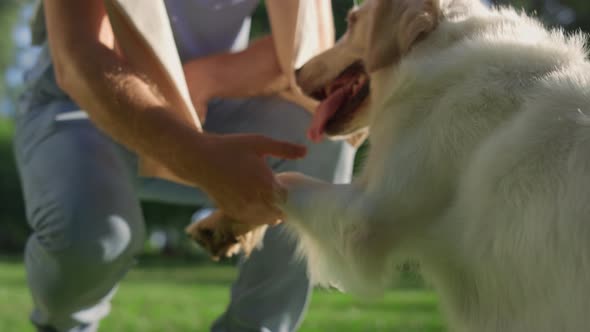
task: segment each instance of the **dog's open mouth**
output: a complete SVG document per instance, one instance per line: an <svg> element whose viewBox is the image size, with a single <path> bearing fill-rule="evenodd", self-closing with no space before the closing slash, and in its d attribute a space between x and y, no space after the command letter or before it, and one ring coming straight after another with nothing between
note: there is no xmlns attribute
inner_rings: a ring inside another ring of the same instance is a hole
<svg viewBox="0 0 590 332"><path fill-rule="evenodd" d="M317 142L321 140L324 133L332 136L340 134L343 129L354 116L356 112L369 94L370 86L370 80L361 62L355 62L344 70L339 76L322 88L313 93L312 96L321 101L317 109L309 129L308 130L308 136L312 141Z"/></svg>

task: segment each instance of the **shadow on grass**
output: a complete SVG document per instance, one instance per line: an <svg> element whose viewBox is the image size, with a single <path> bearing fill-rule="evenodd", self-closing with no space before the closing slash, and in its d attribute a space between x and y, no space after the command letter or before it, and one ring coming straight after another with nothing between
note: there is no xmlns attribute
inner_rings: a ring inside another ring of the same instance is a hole
<svg viewBox="0 0 590 332"><path fill-rule="evenodd" d="M135 283L165 283L186 284L193 285L197 283L201 285L205 284L210 285L229 285L235 278L237 270L234 266L235 261L226 261L218 263L212 262L208 257L202 256L171 256L143 255L137 258L137 263L128 275L125 280L132 281Z"/></svg>
<svg viewBox="0 0 590 332"><path fill-rule="evenodd" d="M234 262L230 261L219 263L212 262L207 257L193 256L167 256L143 255L137 258L137 262L130 270L125 279L126 280L131 280L135 283L149 284L162 283L189 284L227 285L234 280L236 273L236 268L233 267ZM20 286L24 285L26 281L23 255L12 255L0 254L0 267L6 267L0 270L0 284L3 287Z"/></svg>
<svg viewBox="0 0 590 332"><path fill-rule="evenodd" d="M7 254L1 254L0 252L0 264L12 264L16 265L23 264L24 260L24 256L23 255L13 254L9 255Z"/></svg>

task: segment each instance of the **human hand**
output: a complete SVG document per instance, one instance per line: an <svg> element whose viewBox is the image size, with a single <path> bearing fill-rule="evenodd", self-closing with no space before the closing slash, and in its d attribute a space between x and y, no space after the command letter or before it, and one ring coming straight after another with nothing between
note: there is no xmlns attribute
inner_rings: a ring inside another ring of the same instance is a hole
<svg viewBox="0 0 590 332"><path fill-rule="evenodd" d="M282 217L282 211L276 206L285 200L286 192L278 182L265 161L265 157L270 156L285 159L296 159L304 157L306 153L306 147L295 144L279 141L259 135L245 134L237 134L233 135L208 135L207 141L203 143L203 155L208 160L202 165L199 184L204 191L210 195L219 208L229 217L242 223L251 225L276 224Z"/></svg>

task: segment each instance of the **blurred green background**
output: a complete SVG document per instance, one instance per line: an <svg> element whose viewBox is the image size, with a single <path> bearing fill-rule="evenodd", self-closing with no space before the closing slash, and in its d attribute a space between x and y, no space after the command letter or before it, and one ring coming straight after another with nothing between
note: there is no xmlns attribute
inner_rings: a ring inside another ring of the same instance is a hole
<svg viewBox="0 0 590 332"><path fill-rule="evenodd" d="M122 284L113 304L113 313L104 322L102 331L205 331L213 319L222 312L227 301L229 286L236 272L233 259L213 265L202 252L187 240L182 231L197 208L196 206L175 206L152 202L143 202L149 236L137 268L132 270ZM22 75L34 62L38 50L30 46L30 34L28 23L34 11L33 2L28 0L0 0L0 89L0 332L31 331L27 317L31 304L26 288L22 254L23 246L30 231L26 223L19 181L12 153L13 116L17 99L22 89ZM435 295L408 266L403 266L401 277L381 299L361 300L332 291L317 289L301 331L444 331ZM533 13L552 26L560 26L570 31L579 30L590 31L590 0L496 0L493 4L510 4ZM345 30L345 15L354 0L332 0L338 36ZM265 33L269 28L263 3L255 13L252 30L253 37ZM362 165L362 150L357 161Z"/></svg>

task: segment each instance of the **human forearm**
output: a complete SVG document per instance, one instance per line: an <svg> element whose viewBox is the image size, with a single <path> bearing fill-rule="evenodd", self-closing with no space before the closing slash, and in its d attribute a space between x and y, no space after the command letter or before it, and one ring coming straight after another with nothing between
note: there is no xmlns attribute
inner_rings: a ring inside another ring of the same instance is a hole
<svg viewBox="0 0 590 332"><path fill-rule="evenodd" d="M180 149L191 150L191 154L198 156L197 148L201 135L196 128L191 127L189 119L183 119L183 112L174 112L167 100L160 95L154 84L150 83L115 51L113 33L102 0L89 0L84 2L61 0L45 1L45 12L47 23L49 44L58 83L90 116L92 120L98 127L116 140L143 155L159 161L176 173L183 173L177 158L170 157L181 153ZM182 178L187 175L176 174Z"/></svg>
<svg viewBox="0 0 590 332"><path fill-rule="evenodd" d="M202 135L190 124L190 120L182 117L180 112L174 112L166 100L158 92L156 87L135 71L111 50L100 45L77 51L74 55L62 57L62 61L67 59L68 69L62 72L60 81L63 88L89 115L92 120L98 127L116 140L142 155L159 161L185 180L187 176L198 173L198 169L182 170L182 164L176 164L179 155L190 153L198 156L199 141ZM92 56L92 65L88 65L88 56ZM196 179L192 178L189 181L196 185Z"/></svg>
<svg viewBox="0 0 590 332"><path fill-rule="evenodd" d="M235 53L223 53L195 59L185 64L184 68L186 79L194 99L198 99L244 97L276 93L288 87L287 78L282 74L271 35L255 41L245 50Z"/></svg>
<svg viewBox="0 0 590 332"><path fill-rule="evenodd" d="M58 84L88 113L95 124L112 137L143 155L159 161L180 178L199 187L211 196L218 206L234 218L252 223L271 222L281 216L275 204L284 194L265 162L265 157L269 155L284 159L296 159L305 155L305 148L294 144L278 141L258 135L214 135L201 133L196 119L186 112L164 84L155 85L150 82L165 83L166 76L161 76L149 60L143 59L137 53L127 59L115 51L113 34L104 6L106 0L45 0L45 10L49 43ZM131 49L141 53L140 45L129 45L134 36L125 35L126 55ZM119 22L116 17L114 21L117 27Z"/></svg>

